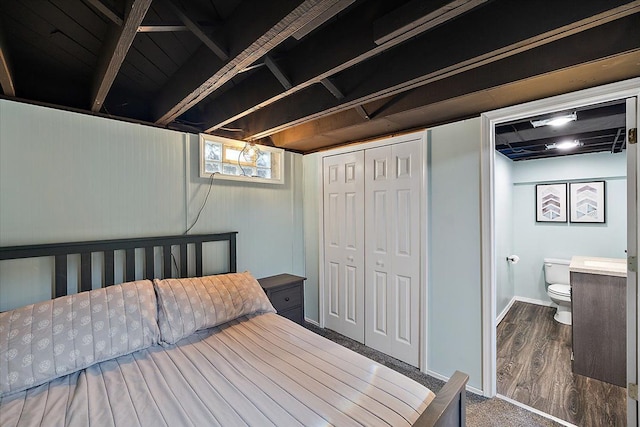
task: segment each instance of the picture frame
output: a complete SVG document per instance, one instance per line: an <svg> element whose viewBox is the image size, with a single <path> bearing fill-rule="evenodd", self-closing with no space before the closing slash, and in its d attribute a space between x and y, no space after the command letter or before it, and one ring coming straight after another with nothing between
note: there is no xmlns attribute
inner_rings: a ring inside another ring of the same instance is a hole
<svg viewBox="0 0 640 427"><path fill-rule="evenodd" d="M567 223L567 183L555 183L553 184L536 184L536 222Z"/></svg>
<svg viewBox="0 0 640 427"><path fill-rule="evenodd" d="M580 182L570 183L569 187L570 199L570 223L606 223L606 185L605 181L590 181L588 182Z"/></svg>

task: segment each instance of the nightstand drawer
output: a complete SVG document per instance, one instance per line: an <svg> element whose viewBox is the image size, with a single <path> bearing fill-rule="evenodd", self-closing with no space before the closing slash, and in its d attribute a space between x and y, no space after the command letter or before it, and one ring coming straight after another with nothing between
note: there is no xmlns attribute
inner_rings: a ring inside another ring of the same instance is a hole
<svg viewBox="0 0 640 427"><path fill-rule="evenodd" d="M306 278L289 274L280 274L259 279L257 279L272 304L280 315L300 324L304 324L304 281Z"/></svg>
<svg viewBox="0 0 640 427"><path fill-rule="evenodd" d="M286 318L299 324L303 324L303 314L302 307L298 307L293 309L285 311L280 311L277 313L281 316Z"/></svg>
<svg viewBox="0 0 640 427"><path fill-rule="evenodd" d="M270 292L269 296L272 303L274 307L278 312L287 310L301 305L302 298L300 286L294 286L292 287Z"/></svg>

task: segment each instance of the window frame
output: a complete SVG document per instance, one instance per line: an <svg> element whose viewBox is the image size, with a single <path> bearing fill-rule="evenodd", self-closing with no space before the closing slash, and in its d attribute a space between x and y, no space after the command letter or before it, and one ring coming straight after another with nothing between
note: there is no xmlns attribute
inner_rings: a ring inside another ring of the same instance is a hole
<svg viewBox="0 0 640 427"><path fill-rule="evenodd" d="M271 178L265 178L253 176L224 174L223 164L231 164L240 167L250 167L255 169L256 166L246 161L232 162L234 163L225 162L225 146L235 149L242 150L248 142L206 134L199 134L199 176L202 178L210 178L212 173L206 171L205 146L208 142L222 144L220 164L221 166L221 171L215 172L215 179L220 179L268 184L284 184L284 167L285 151L284 149L255 144L261 151L271 153Z"/></svg>

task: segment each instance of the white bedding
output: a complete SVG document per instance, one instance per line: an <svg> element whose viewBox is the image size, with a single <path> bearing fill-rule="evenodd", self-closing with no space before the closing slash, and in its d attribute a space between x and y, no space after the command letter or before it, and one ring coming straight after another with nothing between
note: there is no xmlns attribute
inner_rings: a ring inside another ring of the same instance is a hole
<svg viewBox="0 0 640 427"><path fill-rule="evenodd" d="M1 427L34 425L51 426L228 426L245 425L264 426L389 425L394 426L411 425L434 397L434 393L409 378L313 333L298 325L273 313L243 317L215 328L198 332L169 347L156 346L100 363L26 391L0 398L0 423Z"/></svg>

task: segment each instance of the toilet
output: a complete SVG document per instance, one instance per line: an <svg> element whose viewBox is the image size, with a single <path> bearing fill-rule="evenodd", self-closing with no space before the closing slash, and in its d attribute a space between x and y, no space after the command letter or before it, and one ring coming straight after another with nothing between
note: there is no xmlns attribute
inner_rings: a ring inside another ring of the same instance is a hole
<svg viewBox="0 0 640 427"><path fill-rule="evenodd" d="M544 258L544 264L545 280L549 285L547 291L549 297L557 306L557 310L554 319L560 323L568 325L572 325L571 300L571 296L570 275L569 270L570 260L548 258Z"/></svg>

